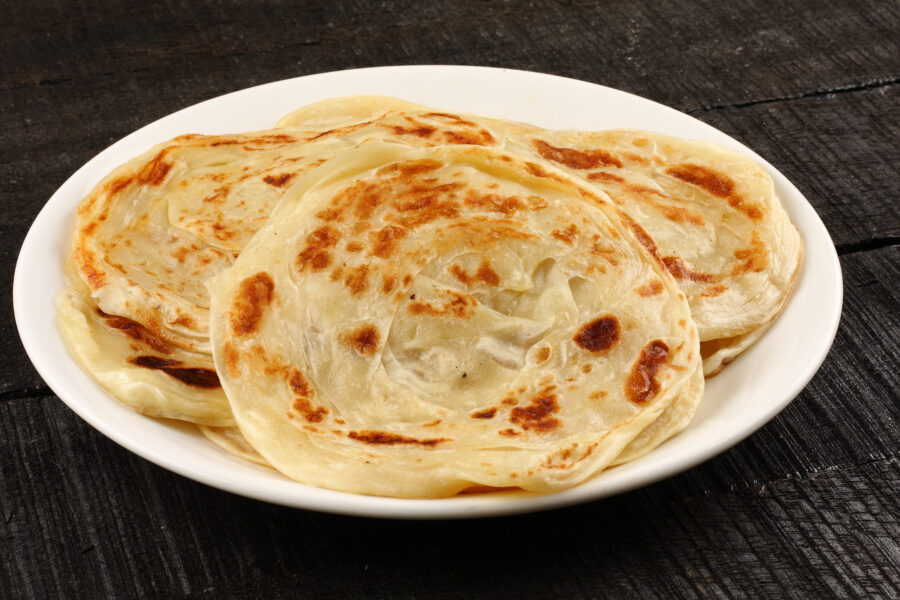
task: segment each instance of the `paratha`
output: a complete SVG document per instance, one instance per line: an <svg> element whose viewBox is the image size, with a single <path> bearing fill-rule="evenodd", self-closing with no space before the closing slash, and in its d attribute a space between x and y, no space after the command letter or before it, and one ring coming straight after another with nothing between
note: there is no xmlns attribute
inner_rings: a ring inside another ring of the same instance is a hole
<svg viewBox="0 0 900 600"><path fill-rule="evenodd" d="M253 447L276 469L303 483L357 493L407 497L444 497L474 486L550 491L575 485L609 465L633 439L685 393L696 397L702 382L699 340L685 296L646 241L646 232L601 193L551 167L506 153L475 147L414 148L369 141L342 154L299 180L231 267L210 281L212 341L216 365L241 431Z"/></svg>

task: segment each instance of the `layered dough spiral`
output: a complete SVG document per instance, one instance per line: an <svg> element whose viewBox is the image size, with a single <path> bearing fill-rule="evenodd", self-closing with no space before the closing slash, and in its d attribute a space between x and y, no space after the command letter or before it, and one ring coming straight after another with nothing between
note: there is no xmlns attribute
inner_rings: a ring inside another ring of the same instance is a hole
<svg viewBox="0 0 900 600"><path fill-rule="evenodd" d="M412 497L446 496L475 485L547 491L575 485L607 466L631 441L683 393L700 395L690 384L701 367L698 336L684 295L658 258L640 244L641 227L600 194L554 169L492 150L451 148L418 150L373 141L344 154L298 183L230 268L210 282L212 337L216 364L239 426L251 445L277 469L302 482L359 493Z"/></svg>

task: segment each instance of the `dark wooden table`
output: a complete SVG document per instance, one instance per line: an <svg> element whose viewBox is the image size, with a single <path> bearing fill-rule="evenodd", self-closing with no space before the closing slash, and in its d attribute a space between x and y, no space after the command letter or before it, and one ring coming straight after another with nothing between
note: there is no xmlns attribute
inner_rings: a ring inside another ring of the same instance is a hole
<svg viewBox="0 0 900 600"><path fill-rule="evenodd" d="M897 191L900 150L900 4L894 1L821 0L669 3L650 2L310 2L301 4L242 2L60 2L8 0L0 4L0 196L6 215L0 224L0 353L0 597L438 597L651 597L655 596L898 597L900 590L900 202ZM643 489L582 506L533 515L465 522L403 522L336 516L278 507L221 492L170 473L127 452L89 427L54 396L33 369L15 333L10 292L17 251L34 217L55 189L81 165L109 144L150 121L198 101L256 84L319 72L367 66L416 63L477 64L541 71L596 82L645 96L695 116L756 149L800 188L825 222L840 254L845 286L844 314L833 349L817 376L785 411L745 442L691 471Z"/></svg>

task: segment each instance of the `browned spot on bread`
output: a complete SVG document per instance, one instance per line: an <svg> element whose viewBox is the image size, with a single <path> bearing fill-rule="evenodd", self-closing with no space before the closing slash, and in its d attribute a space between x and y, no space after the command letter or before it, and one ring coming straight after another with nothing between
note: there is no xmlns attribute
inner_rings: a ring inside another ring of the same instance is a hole
<svg viewBox="0 0 900 600"><path fill-rule="evenodd" d="M407 436L382 431L364 430L359 431L351 431L347 434L349 438L369 444L374 445L417 445L427 447L432 447L451 440L445 438L419 439Z"/></svg>
<svg viewBox="0 0 900 600"><path fill-rule="evenodd" d="M134 176L128 175L117 178L106 184L106 190L111 195L116 195L133 183L140 185L150 185L157 186L161 184L172 167L172 163L166 162L165 159L166 154L174 148L169 147L163 149L151 160L146 163Z"/></svg>
<svg viewBox="0 0 900 600"><path fill-rule="evenodd" d="M419 124L417 125L413 125L406 127L399 125L392 125L390 128L394 134L398 136L411 135L423 138L428 138L432 136L437 128L423 124Z"/></svg>
<svg viewBox="0 0 900 600"><path fill-rule="evenodd" d="M346 250L349 252L358 252L362 250L364 246L360 242L356 241L349 241L346 246Z"/></svg>
<svg viewBox="0 0 900 600"><path fill-rule="evenodd" d="M717 172L702 166L690 164L684 164L671 167L666 170L667 173L683 181L697 186L718 197L727 198L734 192L734 184L730 177L723 173Z"/></svg>
<svg viewBox="0 0 900 600"><path fill-rule="evenodd" d="M464 285L469 286L473 283L481 282L487 285L497 287L500 283L500 277L492 268L488 259L485 256L474 275L468 274L462 267L455 263L448 269L450 273Z"/></svg>
<svg viewBox="0 0 900 600"><path fill-rule="evenodd" d="M392 255L397 245L407 234L407 230L400 227L388 225L381 229L376 231L369 232L368 236L371 243L371 254L380 258L387 258Z"/></svg>
<svg viewBox="0 0 900 600"><path fill-rule="evenodd" d="M344 211L342 206L330 206L316 213L316 217L324 221L339 221L343 219Z"/></svg>
<svg viewBox="0 0 900 600"><path fill-rule="evenodd" d="M593 320L583 325L573 338L573 341L582 348L591 352L605 352L618 342L620 335L620 327L618 319L613 315L607 315Z"/></svg>
<svg viewBox="0 0 900 600"><path fill-rule="evenodd" d="M612 182L621 183L625 182L625 179L619 176L609 173L601 171L596 172L588 173L587 178L590 180L597 181Z"/></svg>
<svg viewBox="0 0 900 600"><path fill-rule="evenodd" d="M648 297L660 294L664 289L662 282L658 280L653 280L647 284L638 288L635 290L640 296L644 297Z"/></svg>
<svg viewBox="0 0 900 600"><path fill-rule="evenodd" d="M443 138L449 143L465 145L479 145L484 146L493 144L495 140L491 134L486 129L481 129L477 131L459 131L447 130L443 131Z"/></svg>
<svg viewBox="0 0 900 600"><path fill-rule="evenodd" d="M633 198L652 207L668 219L677 223L690 223L694 225L701 226L705 225L705 221L700 213L689 210L681 201L677 200L675 205L671 204L672 200L655 189L637 185L624 185L623 189L631 194Z"/></svg>
<svg viewBox="0 0 900 600"><path fill-rule="evenodd" d="M614 248L603 244L598 241L594 241L590 249L592 255L603 260L611 265L615 266L619 264L619 252Z"/></svg>
<svg viewBox="0 0 900 600"><path fill-rule="evenodd" d="M297 138L283 134L268 134L252 137L243 136L231 137L213 137L214 141L210 141L207 145L214 147L225 145L240 145L252 148L257 150L268 145L280 145L289 144L295 142Z"/></svg>
<svg viewBox="0 0 900 600"><path fill-rule="evenodd" d="M622 167L622 162L610 153L599 149L584 151L568 148L554 146L542 140L534 139L532 143L543 158L566 166L570 168L579 170L590 169L603 165Z"/></svg>
<svg viewBox="0 0 900 600"><path fill-rule="evenodd" d="M738 275L749 272L762 272L768 267L769 261L769 253L767 248L756 231L753 231L751 239L750 246L747 248L734 251L734 257L742 262L736 265L732 269L732 275Z"/></svg>
<svg viewBox="0 0 900 600"><path fill-rule="evenodd" d="M397 279L396 275L390 275L382 277L382 293L388 294L396 288L397 284Z"/></svg>
<svg viewBox="0 0 900 600"><path fill-rule="evenodd" d="M288 382L293 393L300 396L309 397L313 396L314 392L309 383L301 372L296 369L291 369L289 373Z"/></svg>
<svg viewBox="0 0 900 600"><path fill-rule="evenodd" d="M532 175L536 177L543 178L553 178L552 174L539 164L531 162L526 162L525 165L526 170Z"/></svg>
<svg viewBox="0 0 900 600"><path fill-rule="evenodd" d="M416 160L388 165L378 170L378 174L398 173L406 178L434 171L442 167L443 163L439 161L430 159Z"/></svg>
<svg viewBox="0 0 900 600"><path fill-rule="evenodd" d="M295 259L295 265L298 271L303 272L308 269L314 272L326 269L332 263L332 256L330 249L336 245L340 238L340 232L325 224L308 234L305 240L306 244Z"/></svg>
<svg viewBox="0 0 900 600"><path fill-rule="evenodd" d="M706 297L716 297L728 290L728 287L723 285L714 285L701 292L699 296Z"/></svg>
<svg viewBox="0 0 900 600"><path fill-rule="evenodd" d="M534 195L532 195L527 198L529 208L532 210L538 211L548 207L550 205L548 201L544 198Z"/></svg>
<svg viewBox="0 0 900 600"><path fill-rule="evenodd" d="M264 182L275 187L283 187L288 183L295 177L296 173L284 173L277 175L268 175L263 178Z"/></svg>
<svg viewBox="0 0 900 600"><path fill-rule="evenodd" d="M163 354L172 354L174 351L170 344L158 337L140 323L124 317L108 314L96 307L97 314L103 318L107 326L119 330L128 337L134 340L141 342L152 349Z"/></svg>
<svg viewBox="0 0 900 600"><path fill-rule="evenodd" d="M365 233L372 228L372 224L367 221L355 221L351 226L351 236L362 236L363 233Z"/></svg>
<svg viewBox="0 0 900 600"><path fill-rule="evenodd" d="M496 415L497 411L497 407L491 407L486 409L474 412L470 414L470 417L474 419L491 419Z"/></svg>
<svg viewBox="0 0 900 600"><path fill-rule="evenodd" d="M564 229L558 229L551 232L552 236L570 245L574 244L577 239L578 227L574 224L570 224Z"/></svg>
<svg viewBox="0 0 900 600"><path fill-rule="evenodd" d="M570 469L580 462L588 458L596 447L599 442L595 442L582 451L578 452L580 444L576 442L571 445L547 456L540 466L545 469L563 470Z"/></svg>
<svg viewBox="0 0 900 600"><path fill-rule="evenodd" d="M524 207L523 201L516 196L502 196L498 194L477 194L471 191L464 200L465 204L472 207L479 208L506 215L510 215Z"/></svg>
<svg viewBox="0 0 900 600"><path fill-rule="evenodd" d="M236 349L230 341L226 341L223 347L223 355L228 372L232 377L236 377L240 375L240 372L238 368L238 364L240 356Z"/></svg>
<svg viewBox="0 0 900 600"><path fill-rule="evenodd" d="M677 223L690 223L694 225L701 226L705 225L705 221L699 214L682 207L672 206L659 203L653 203L653 206L663 214L668 219Z"/></svg>
<svg viewBox="0 0 900 600"><path fill-rule="evenodd" d="M682 164L667 168L666 173L686 182L700 187L715 196L726 199L731 207L742 212L755 221L760 219L763 215L759 207L751 203L735 192L735 185L732 179L727 175L702 166L690 164Z"/></svg>
<svg viewBox="0 0 900 600"><path fill-rule="evenodd" d="M385 197L389 196L390 190L382 182L378 183L367 181L358 181L334 196L330 206L316 213L317 217L325 221L342 221L348 212L352 212L361 222L370 219Z"/></svg>
<svg viewBox="0 0 900 600"><path fill-rule="evenodd" d="M347 274L344 280L344 284L353 295L357 295L365 291L369 286L369 282L368 277L369 269L368 265L363 264L356 267L347 269Z"/></svg>
<svg viewBox="0 0 900 600"><path fill-rule="evenodd" d="M372 324L363 324L350 331L343 332L340 337L340 341L345 345L351 348L361 355L370 356L374 354L378 346L380 337L378 328Z"/></svg>
<svg viewBox="0 0 900 600"><path fill-rule="evenodd" d="M213 236L220 241L226 241L234 237L237 233L235 230L231 229L225 224L219 221L216 221L211 225Z"/></svg>
<svg viewBox="0 0 900 600"><path fill-rule="evenodd" d="M165 161L165 156L173 148L166 148L161 151L148 163L141 169L136 178L136 182L140 184L157 186L161 184L172 167L173 164Z"/></svg>
<svg viewBox="0 0 900 600"><path fill-rule="evenodd" d="M181 246L171 254L175 260L181 264L185 263L187 258L190 253L190 249L185 246Z"/></svg>
<svg viewBox="0 0 900 600"><path fill-rule="evenodd" d="M309 138L309 142L318 139L329 136L341 135L355 131L373 123L375 121L366 121L339 128L336 128L319 133Z"/></svg>
<svg viewBox="0 0 900 600"><path fill-rule="evenodd" d="M107 183L105 187L107 195L117 195L134 181L131 176L124 176L115 179Z"/></svg>
<svg viewBox="0 0 900 600"><path fill-rule="evenodd" d="M230 192L231 186L230 184L226 184L216 188L212 195L205 197L201 202L206 203L223 204L228 193Z"/></svg>
<svg viewBox="0 0 900 600"><path fill-rule="evenodd" d="M75 249L75 256L79 266L79 269L87 284L93 289L98 289L102 287L106 284L106 279L102 271L96 268L97 261L96 256L92 251L81 245Z"/></svg>
<svg viewBox="0 0 900 600"><path fill-rule="evenodd" d="M178 325L190 329L196 329L196 324L192 318L188 315L182 314L177 317L173 322L174 325Z"/></svg>
<svg viewBox="0 0 900 600"><path fill-rule="evenodd" d="M406 227L415 227L442 218L452 219L458 217L460 208L457 202L447 199L441 199L441 195L451 190L460 188L462 184L445 184L447 185L409 191L395 198L394 207L400 212L395 217L398 223Z"/></svg>
<svg viewBox="0 0 900 600"><path fill-rule="evenodd" d="M264 313L265 308L270 304L274 296L274 282L269 274L265 272L260 272L241 281L236 295L233 301L230 316L230 322L233 333L237 336L249 334L256 331Z"/></svg>
<svg viewBox="0 0 900 600"><path fill-rule="evenodd" d="M552 393L556 386L551 385L544 388L531 400L530 404L524 407L515 407L510 412L509 421L525 430L532 430L540 432L547 432L559 427L561 421L552 415L560 411L560 407L557 402L558 396Z"/></svg>
<svg viewBox="0 0 900 600"><path fill-rule="evenodd" d="M440 169L445 164L438 160L426 159L410 161L397 165L397 171L406 176L412 176L430 172Z"/></svg>
<svg viewBox="0 0 900 600"><path fill-rule="evenodd" d="M535 357L537 363L542 363L549 359L551 352L551 347L546 346L539 348L536 352Z"/></svg>
<svg viewBox="0 0 900 600"><path fill-rule="evenodd" d="M658 249L654 239L648 234L644 228L628 215L620 211L619 216L632 231L641 245L648 251L661 266L665 265L658 255Z"/></svg>
<svg viewBox="0 0 900 600"><path fill-rule="evenodd" d="M432 316L452 316L460 318L468 318L471 307L477 306L477 300L472 296L451 290L443 290L444 294L450 296L450 300L438 307L426 302L419 301L410 303L407 308L411 314L418 315L426 314Z"/></svg>
<svg viewBox="0 0 900 600"><path fill-rule="evenodd" d="M695 272L688 268L680 258L668 256L661 258L666 268L676 279L687 280L706 283L714 283L719 281L720 276L716 274L712 274Z"/></svg>
<svg viewBox="0 0 900 600"><path fill-rule="evenodd" d="M519 436L520 432L511 428L509 428L498 431L498 434L501 435L508 437L512 437Z"/></svg>
<svg viewBox="0 0 900 600"><path fill-rule="evenodd" d="M292 404L293 410L304 418L307 422L314 423L320 423L329 412L325 407L313 405L307 397L300 396L295 398Z"/></svg>
<svg viewBox="0 0 900 600"><path fill-rule="evenodd" d="M625 383L625 395L633 402L637 404L643 404L655 397L661 389L656 377L660 369L668 363L669 355L669 347L660 340L654 340L643 347L638 359L633 366Z"/></svg>
<svg viewBox="0 0 900 600"><path fill-rule="evenodd" d="M129 363L140 367L162 371L167 375L187 385L204 389L210 389L217 388L221 385L215 370L203 368L185 367L182 361L145 355L128 358Z"/></svg>

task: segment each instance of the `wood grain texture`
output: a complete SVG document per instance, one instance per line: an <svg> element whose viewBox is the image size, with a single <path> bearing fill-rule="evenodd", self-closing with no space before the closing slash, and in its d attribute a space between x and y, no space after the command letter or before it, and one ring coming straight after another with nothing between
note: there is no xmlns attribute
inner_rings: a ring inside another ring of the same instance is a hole
<svg viewBox="0 0 900 600"><path fill-rule="evenodd" d="M748 144L792 180L816 208L838 246L844 271L845 309L834 347L819 373L784 412L735 448L679 476L619 497L550 513L471 522L394 522L342 517L281 508L223 493L167 472L127 452L89 427L50 393L32 368L16 336L9 292L0 301L0 489L0 598L197 597L445 598L900 597L900 348L900 211L897 207L900 119L900 3L879 1L717 2L466 2L237 2L36 2L0 1L0 197L7 212L0 224L0 279L9 291L18 248L39 208L70 174L109 144L149 122L195 102L252 85L324 71L389 64L480 64L550 72L630 91L687 112Z"/></svg>
<svg viewBox="0 0 900 600"><path fill-rule="evenodd" d="M900 8L894 3L872 0L848 4L835 0L787 5L775 0L759 0L736 4L702 0L684 6L676 3L602 3L583 1L540 3L516 0L485 3L445 0L427 3L354 0L333 6L330 2L231 2L124 3L86 2L75 5L8 2L0 12L9 34L0 39L2 54L11 58L2 68L8 87L118 79L125 84L145 80L178 82L182 89L218 93L256 83L312 72L404 62L498 65L551 72L604 83L645 95L682 109L757 101L862 85L896 78ZM167 90L165 86L142 90L151 100Z"/></svg>

